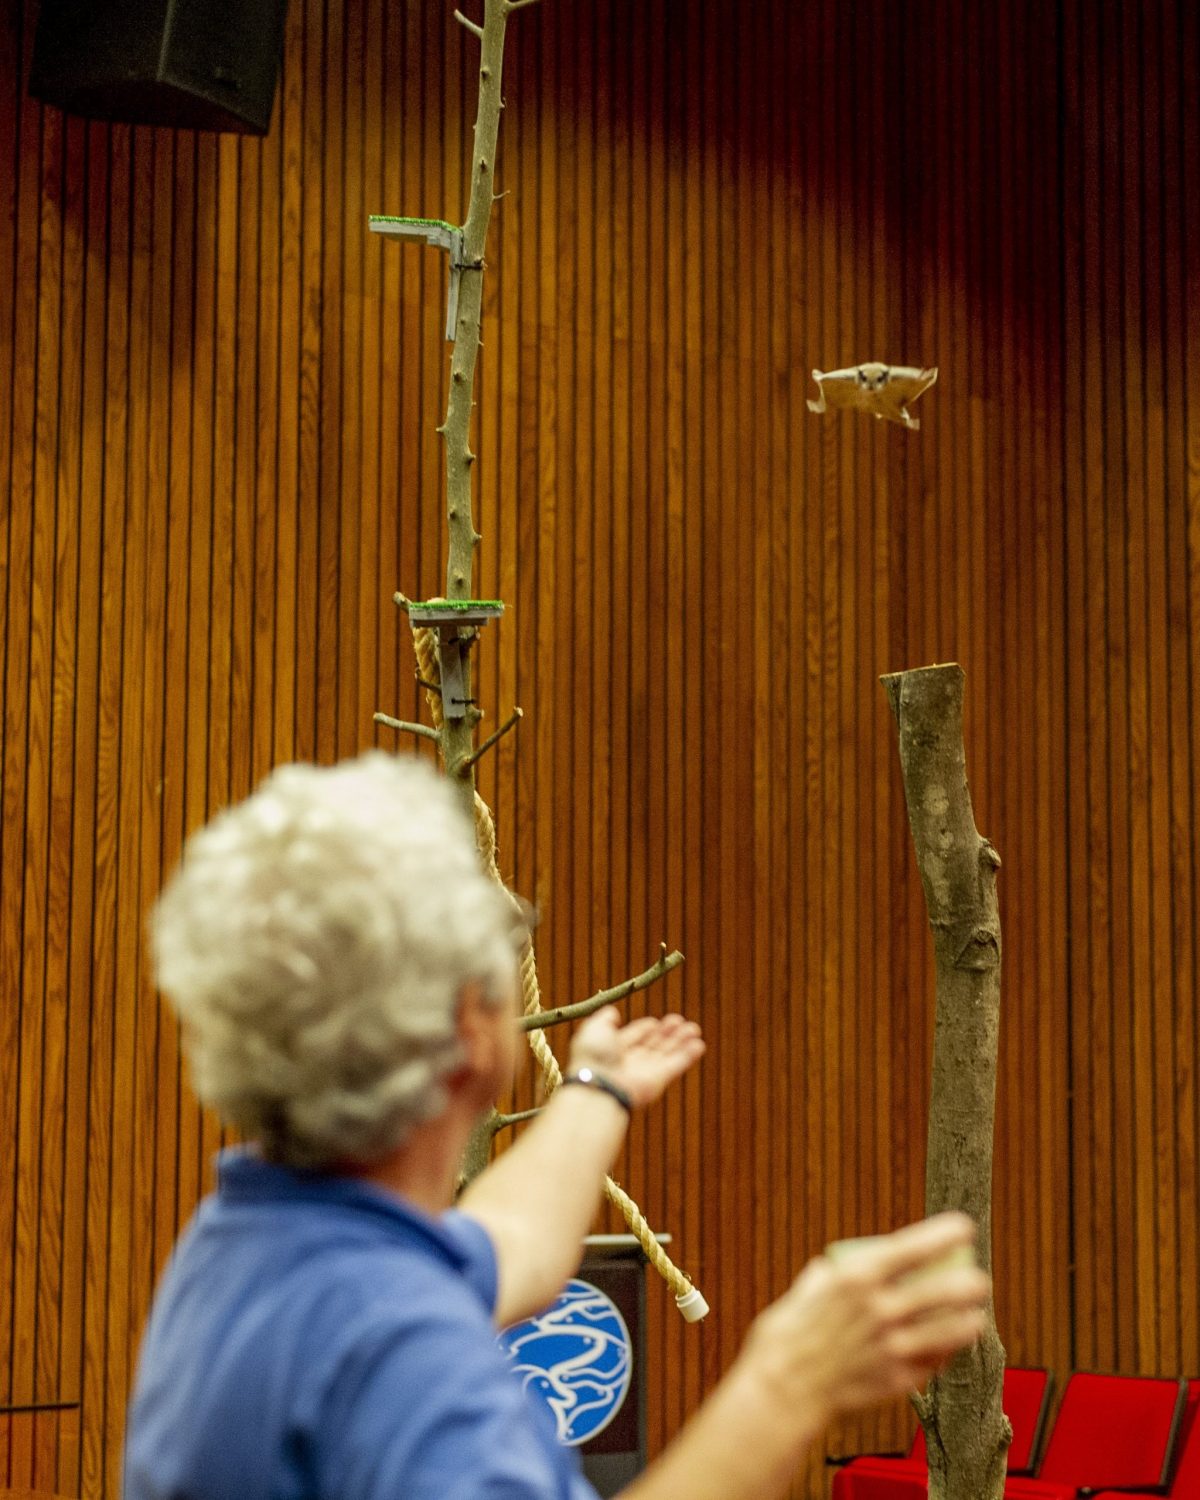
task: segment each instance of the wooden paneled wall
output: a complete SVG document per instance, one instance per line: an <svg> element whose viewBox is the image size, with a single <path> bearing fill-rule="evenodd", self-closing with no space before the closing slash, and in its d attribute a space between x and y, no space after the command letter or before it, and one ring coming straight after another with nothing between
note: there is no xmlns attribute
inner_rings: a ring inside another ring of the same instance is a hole
<svg viewBox="0 0 1200 1500"><path fill-rule="evenodd" d="M1193 8L1157 5L1066 14L1063 83L1064 442L1067 564L1066 740L1070 777L1068 909L1072 945L1073 1169L1077 1358L1095 1366L1197 1371L1200 1336L1197 1242L1197 1040L1200 793L1200 380L1195 370L1200 311L1200 124L1196 99L1200 45Z"/></svg>
<svg viewBox="0 0 1200 1500"><path fill-rule="evenodd" d="M480 696L492 719L520 702L526 721L486 764L481 786L498 811L506 873L544 909L538 954L547 1001L559 1004L642 967L663 939L688 954L683 973L633 1007L679 1005L702 1020L713 1047L703 1067L634 1133L620 1173L714 1305L708 1323L689 1329L650 1288L650 1436L660 1446L732 1356L753 1313L829 1238L887 1227L921 1212L931 964L880 672L954 658L968 670L968 757L978 823L1001 850L1005 992L995 1214L998 1320L1014 1361L1200 1375L1196 1063L1200 928L1200 21L1185 0L921 7L545 0L513 20L478 402L482 593L510 603L485 645ZM442 266L438 256L368 238L368 212L460 216L475 45L439 0L292 0L273 130L263 142L74 121L25 97L35 5L0 0L0 609L3 621L0 875L0 1402L28 1410L0 1419L0 1481L115 1497L125 1396L154 1275L202 1189L219 1135L186 1091L176 1032L146 981L143 916L186 831L285 759L330 759L379 742L372 711L419 714L408 643L390 594L441 589ZM805 410L810 372L870 358L940 365L918 433ZM906 1424L900 1411L839 1426L830 1447L893 1441ZM796 1494L825 1493L819 1455Z"/></svg>

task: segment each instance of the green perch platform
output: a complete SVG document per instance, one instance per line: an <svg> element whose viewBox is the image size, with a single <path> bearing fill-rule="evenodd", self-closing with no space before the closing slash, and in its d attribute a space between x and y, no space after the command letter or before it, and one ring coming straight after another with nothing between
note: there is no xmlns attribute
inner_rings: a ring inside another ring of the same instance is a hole
<svg viewBox="0 0 1200 1500"><path fill-rule="evenodd" d="M504 612L504 602L495 600L438 600L422 602L403 600L412 628L430 628L437 632L441 675L442 710L447 720L465 717L469 704L465 691L464 658L477 629Z"/></svg>

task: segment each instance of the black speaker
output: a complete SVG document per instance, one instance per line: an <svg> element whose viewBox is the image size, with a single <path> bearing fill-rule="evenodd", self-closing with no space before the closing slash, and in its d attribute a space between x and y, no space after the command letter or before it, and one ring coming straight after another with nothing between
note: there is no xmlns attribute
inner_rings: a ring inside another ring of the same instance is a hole
<svg viewBox="0 0 1200 1500"><path fill-rule="evenodd" d="M41 0L29 90L35 97L85 116L144 124L261 134L268 131L280 63L287 0Z"/></svg>

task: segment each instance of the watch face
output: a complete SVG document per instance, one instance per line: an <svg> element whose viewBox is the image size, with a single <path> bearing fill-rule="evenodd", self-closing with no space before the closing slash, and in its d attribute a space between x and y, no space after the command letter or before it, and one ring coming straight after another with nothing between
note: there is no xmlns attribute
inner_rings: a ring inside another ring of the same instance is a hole
<svg viewBox="0 0 1200 1500"><path fill-rule="evenodd" d="M628 1328L617 1307L601 1289L579 1278L570 1280L555 1302L541 1314L508 1327L498 1336L502 1347L512 1360L514 1370L533 1399L542 1401L553 1415L559 1439L564 1445L579 1446L603 1430L620 1411L629 1391L632 1374L632 1344Z"/></svg>

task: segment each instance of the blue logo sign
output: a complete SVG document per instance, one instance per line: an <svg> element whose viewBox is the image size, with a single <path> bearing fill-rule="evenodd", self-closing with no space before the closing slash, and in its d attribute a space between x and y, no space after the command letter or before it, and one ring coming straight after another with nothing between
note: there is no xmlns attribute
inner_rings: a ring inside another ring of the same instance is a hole
<svg viewBox="0 0 1200 1500"><path fill-rule="evenodd" d="M594 1437L612 1421L627 1397L632 1375L632 1346L629 1332L617 1307L601 1290L581 1279L571 1279L553 1305L539 1315L511 1326L500 1334L500 1342L528 1392L545 1402L554 1416L560 1443L577 1447Z"/></svg>

